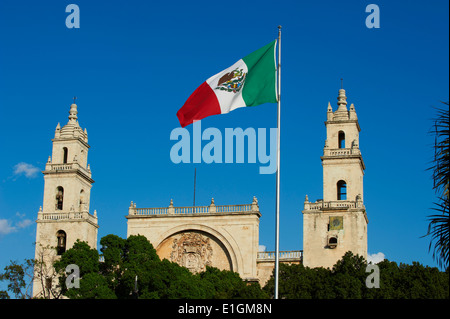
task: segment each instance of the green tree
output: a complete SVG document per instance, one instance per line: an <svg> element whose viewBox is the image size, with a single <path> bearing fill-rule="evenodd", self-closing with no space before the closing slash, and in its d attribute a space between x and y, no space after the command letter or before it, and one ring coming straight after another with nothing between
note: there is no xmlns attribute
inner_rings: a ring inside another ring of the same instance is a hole
<svg viewBox="0 0 450 319"><path fill-rule="evenodd" d="M124 248L126 244L126 240L116 235L111 234L104 237L100 239L100 245L102 246L100 250L104 258L103 268L107 269L114 268L118 266L122 266L124 259Z"/></svg>
<svg viewBox="0 0 450 319"><path fill-rule="evenodd" d="M9 299L10 299L10 297L7 292L8 291L0 290L0 300Z"/></svg>
<svg viewBox="0 0 450 319"><path fill-rule="evenodd" d="M367 289L365 294L366 298L371 299L405 299L404 289L400 286L403 284L404 277L400 271L398 266L396 262L392 262L386 259L377 264L379 269L380 277L380 289Z"/></svg>
<svg viewBox="0 0 450 319"><path fill-rule="evenodd" d="M365 260L362 256L354 255L349 251L333 266L332 273L332 283L334 287L335 294L335 298L344 299L359 299L363 297L363 292L367 275L366 271L367 264Z"/></svg>
<svg viewBox="0 0 450 319"><path fill-rule="evenodd" d="M126 244L126 240L116 235L111 234L107 235L100 240L101 250L103 261L100 265L101 274L104 276L110 288L115 292L118 287L123 272L124 266L124 248Z"/></svg>
<svg viewBox="0 0 450 319"><path fill-rule="evenodd" d="M237 273L211 267L207 267L206 271L198 274L192 274L188 269L166 259L160 260L152 244L143 236L137 235L123 239L115 235L107 235L100 240L102 259L100 263L98 252L87 245L87 243L78 241L62 255L60 260L54 263L55 269L60 273L60 282L64 295L72 299L99 299L113 298L126 299L191 299L214 298L246 298L250 299L267 298L267 294L263 292L259 284L249 284L242 280ZM80 271L80 288L72 289L67 289L64 284L67 277L65 270L70 263L78 266Z"/></svg>
<svg viewBox="0 0 450 319"><path fill-rule="evenodd" d="M301 264L292 264L290 265L282 263L280 264L279 281L279 297L283 299L335 299L335 294L332 283L331 271L322 267L312 268L312 269ZM274 289L274 278L273 275L263 289L272 296Z"/></svg>
<svg viewBox="0 0 450 319"><path fill-rule="evenodd" d="M73 247L64 252L60 259L54 263L55 270L58 272L61 292L67 297L74 299L107 299L116 298L114 291L110 289L107 280L100 273L100 264L98 251L92 248L85 242L77 240L73 246ZM65 271L68 265L76 265L79 270L79 288L69 288L66 286L66 282L68 275Z"/></svg>
<svg viewBox="0 0 450 319"><path fill-rule="evenodd" d="M101 250L105 259L102 271L106 278L111 278L108 285L113 288L118 298L167 299L178 299L182 298L189 299L216 298L258 298L267 297L258 284L248 284L241 279L238 274L230 271L222 271L212 267L207 267L206 271L198 274L192 274L188 269L166 259L161 261L151 243L143 236L131 236L124 240L114 235L109 235L101 239L102 246Z"/></svg>
<svg viewBox="0 0 450 319"><path fill-rule="evenodd" d="M138 235L129 237L124 239L114 235L108 235L101 239L102 251L105 262L101 265L102 273L108 280L108 284L115 292L117 297L121 299L138 298L147 299L204 298L205 294L201 284L198 279L189 272L189 270L167 260L161 261L151 243L143 236Z"/></svg>
<svg viewBox="0 0 450 319"><path fill-rule="evenodd" d="M72 288L65 291L65 296L71 299L117 299L117 298L114 292L108 285L107 279L102 275L98 273L92 272L84 275L81 279L79 288Z"/></svg>
<svg viewBox="0 0 450 319"><path fill-rule="evenodd" d="M124 252L124 258L126 263L144 263L148 261L158 261L160 260L152 244L148 241L146 237L139 235L132 235L127 238L125 243Z"/></svg>
<svg viewBox="0 0 450 319"><path fill-rule="evenodd" d="M411 265L403 264L397 265L397 263L385 260L377 264L380 276L380 288L368 288L365 281L370 273L366 273L367 262L360 256L348 252L330 269L305 267L301 265L295 265L280 264L280 271L279 292L281 298L292 299L419 299L449 299L449 271L442 272L436 267L426 267L416 262ZM273 275L264 288L269 293L274 290Z"/></svg>
<svg viewBox="0 0 450 319"><path fill-rule="evenodd" d="M196 276L201 280L203 289L207 292L205 297L209 299L264 299L269 297L267 293L263 291L258 283L247 283L241 279L238 273L226 270L220 270L214 267L207 266L205 271L197 274Z"/></svg>
<svg viewBox="0 0 450 319"><path fill-rule="evenodd" d="M326 269L322 267L312 268L306 267L301 264L294 264L290 265L284 264L280 264L279 285L279 294L281 298L292 299L349 299L362 298L364 291L366 275L365 271L366 265L365 259L360 256L354 256L351 252L347 252L331 269ZM274 291L273 275L264 288L265 292Z"/></svg>
<svg viewBox="0 0 450 319"><path fill-rule="evenodd" d="M7 290L13 293L16 299L31 299L32 290L31 292L33 278L34 268L34 260L30 259L26 259L24 263L20 264L16 261L10 261L11 264L5 267L3 273L0 273L0 281L8 281ZM0 291L0 299L11 299L7 291Z"/></svg>
<svg viewBox="0 0 450 319"><path fill-rule="evenodd" d="M73 264L77 265L79 269L81 279L85 274L92 273L98 273L100 268L99 255L97 250L92 248L85 242L77 240L72 247L62 254L61 259L56 261L54 264L55 269L60 273L60 272L64 273L65 269L68 265Z"/></svg>
<svg viewBox="0 0 450 319"><path fill-rule="evenodd" d="M165 259L159 264L161 265L160 272L164 274L163 279L165 287L161 294L161 298L168 299L178 299L182 298L191 299L202 299L206 298L206 292L203 287L204 282L190 272L187 268L179 266L177 263L171 262Z"/></svg>

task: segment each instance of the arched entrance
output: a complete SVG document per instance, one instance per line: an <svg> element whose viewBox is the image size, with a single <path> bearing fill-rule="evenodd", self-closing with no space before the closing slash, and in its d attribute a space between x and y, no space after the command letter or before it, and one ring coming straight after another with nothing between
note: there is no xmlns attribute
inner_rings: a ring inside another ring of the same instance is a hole
<svg viewBox="0 0 450 319"><path fill-rule="evenodd" d="M170 230L161 236L162 239L156 248L158 256L162 259L167 259L189 269L192 273L197 273L205 270L208 265L223 270L228 270L237 271L237 261L233 250L225 238L213 230L201 225L185 225Z"/></svg>

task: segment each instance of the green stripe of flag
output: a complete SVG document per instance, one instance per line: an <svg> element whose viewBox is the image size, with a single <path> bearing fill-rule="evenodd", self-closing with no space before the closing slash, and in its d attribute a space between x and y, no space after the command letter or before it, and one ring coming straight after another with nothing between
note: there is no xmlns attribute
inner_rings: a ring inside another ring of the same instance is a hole
<svg viewBox="0 0 450 319"><path fill-rule="evenodd" d="M276 72L275 53L276 39L274 41L244 57L243 60L246 64L248 68L248 72L243 89L242 96L247 106L254 106L265 103L277 103L276 88Z"/></svg>

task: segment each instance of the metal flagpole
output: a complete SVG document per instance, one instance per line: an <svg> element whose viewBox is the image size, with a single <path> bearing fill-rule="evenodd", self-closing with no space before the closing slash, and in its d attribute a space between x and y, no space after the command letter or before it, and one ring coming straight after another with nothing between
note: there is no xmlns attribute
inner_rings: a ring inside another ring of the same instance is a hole
<svg viewBox="0 0 450 319"><path fill-rule="evenodd" d="M277 159L276 182L276 233L275 244L276 248L275 253L275 299L278 299L278 293L279 271L279 222L280 192L280 96L281 96L280 92L281 84L280 86L281 72L281 26L278 26L278 58L277 75L278 79L277 84L277 93L278 97L277 110Z"/></svg>

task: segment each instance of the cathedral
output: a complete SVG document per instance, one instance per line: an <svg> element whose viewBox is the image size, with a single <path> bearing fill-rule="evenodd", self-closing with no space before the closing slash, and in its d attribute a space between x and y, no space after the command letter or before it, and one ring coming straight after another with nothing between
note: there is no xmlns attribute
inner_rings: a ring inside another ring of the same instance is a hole
<svg viewBox="0 0 450 319"><path fill-rule="evenodd" d="M259 252L259 220L261 216L257 198L253 197L248 203L224 205L216 205L213 198L209 206L176 207L172 202L166 207L141 208L131 201L127 217L127 235L143 235L152 243L161 259L165 258L187 268L193 272L199 272L210 266L237 272L245 281L257 281L263 286L273 273L276 252ZM303 208L303 250L293 251L280 251L279 258L280 263L301 263L309 267L332 267L348 250L367 259L367 216L363 200L363 177L365 167L359 147L359 135L360 129L354 105L347 108L347 97L344 89L340 89L336 111L328 104L326 116L326 140L321 158L323 169L323 198L311 203L306 195ZM98 220L97 211L91 211L89 206L91 189L94 182L88 161L88 133L79 126L77 105L73 102L69 111L68 123L62 127L58 122L52 142L53 147L44 170L44 191L43 204L38 211L35 258L50 263L72 246L77 239L87 242L92 248L97 248ZM33 283L33 297L42 296L43 286L55 284L41 279L45 276L51 277L51 273L43 274L41 278ZM51 254L43 256L44 247L51 247ZM49 266L45 271L52 272Z"/></svg>

